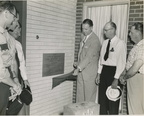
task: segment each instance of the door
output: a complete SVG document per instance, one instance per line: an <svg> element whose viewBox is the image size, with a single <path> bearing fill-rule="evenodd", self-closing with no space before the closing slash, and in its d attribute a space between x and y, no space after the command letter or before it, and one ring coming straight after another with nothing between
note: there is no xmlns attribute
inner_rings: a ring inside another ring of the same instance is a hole
<svg viewBox="0 0 144 116"><path fill-rule="evenodd" d="M26 11L27 7L25 6L27 6L27 2L25 1L11 1L16 7L16 8L19 13L20 18L19 21L22 26L21 36L18 38L18 40L22 45L24 54L26 57L26 26L27 12L26 14L27 9Z"/></svg>
<svg viewBox="0 0 144 116"><path fill-rule="evenodd" d="M103 43L104 39L103 34L103 30L104 26L107 22L112 21L117 25L117 31L116 35L121 39L125 41L127 43L128 28L129 10L130 4L130 0L123 0L119 1L101 1L91 2L87 2L83 4L83 19L84 19L88 18L92 20L94 25L93 27L93 31L97 34L99 38L101 43ZM123 114L123 109L125 108L123 103L121 104L120 105L119 109ZM98 101L98 97L97 95L96 98L96 104ZM97 90L97 94L98 96L98 91Z"/></svg>
<svg viewBox="0 0 144 116"><path fill-rule="evenodd" d="M93 31L97 34L99 38L101 43L102 43L104 39L103 34L103 28L106 23L110 21L113 21L117 26L117 34L116 34L119 38L125 40L123 41L127 42L128 26L129 6L129 0L123 0L119 2L115 1L102 1L94 2L84 3L83 12L83 19L88 18L92 20L94 24L93 29Z"/></svg>

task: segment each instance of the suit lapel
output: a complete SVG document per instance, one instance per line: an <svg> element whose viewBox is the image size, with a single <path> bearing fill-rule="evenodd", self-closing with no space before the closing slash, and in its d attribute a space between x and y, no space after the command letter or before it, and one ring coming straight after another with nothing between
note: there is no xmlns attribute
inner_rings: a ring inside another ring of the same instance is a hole
<svg viewBox="0 0 144 116"><path fill-rule="evenodd" d="M80 43L80 47L78 55L78 62L79 60L82 49L82 44L84 37L83 37L82 41Z"/></svg>
<svg viewBox="0 0 144 116"><path fill-rule="evenodd" d="M93 34L93 31L89 37L88 37L86 42L85 43L83 47L82 48L82 42L83 44L84 36L81 42L80 43L80 47L78 55L78 62L83 48L84 46L88 44Z"/></svg>

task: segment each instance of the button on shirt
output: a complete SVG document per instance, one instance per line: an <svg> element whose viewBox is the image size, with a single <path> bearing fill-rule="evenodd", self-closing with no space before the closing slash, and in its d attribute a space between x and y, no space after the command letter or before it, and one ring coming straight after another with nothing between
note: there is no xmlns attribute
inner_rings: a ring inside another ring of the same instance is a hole
<svg viewBox="0 0 144 116"><path fill-rule="evenodd" d="M109 56L107 60L105 62L104 57L106 50L106 49L109 39L105 40L103 43L100 56L98 71L98 72L100 75L103 67L103 65L112 66L116 66L116 72L114 78L118 79L125 68L126 62L126 45L123 40L120 39L116 36L114 36L111 40L109 52Z"/></svg>
<svg viewBox="0 0 144 116"><path fill-rule="evenodd" d="M140 73L144 74L144 39L142 39L139 43L132 48L129 54L126 66L126 70L129 70L130 68L136 60L142 60L143 62L143 64L139 70Z"/></svg>

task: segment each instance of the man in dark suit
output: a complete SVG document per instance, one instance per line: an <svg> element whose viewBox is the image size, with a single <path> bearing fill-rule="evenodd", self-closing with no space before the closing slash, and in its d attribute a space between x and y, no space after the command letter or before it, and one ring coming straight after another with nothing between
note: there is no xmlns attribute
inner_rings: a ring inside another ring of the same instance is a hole
<svg viewBox="0 0 144 116"><path fill-rule="evenodd" d="M92 20L88 19L85 19L82 24L82 35L83 33L81 44L80 42L80 47L78 57L78 62L76 63L74 63L75 70L73 75L78 75L77 84L77 90L76 101L79 102L86 101L90 101L95 102L96 98L96 93L97 87L95 83L95 79L97 74L98 66L99 55L101 46L99 39L96 34L92 31L93 27L93 23Z"/></svg>

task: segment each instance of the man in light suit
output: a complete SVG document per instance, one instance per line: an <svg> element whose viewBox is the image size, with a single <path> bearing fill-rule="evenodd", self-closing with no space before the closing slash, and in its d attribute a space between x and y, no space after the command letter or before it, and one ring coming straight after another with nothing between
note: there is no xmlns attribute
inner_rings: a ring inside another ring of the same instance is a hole
<svg viewBox="0 0 144 116"><path fill-rule="evenodd" d="M75 69L73 75L77 75L78 76L77 83L77 89L76 102L88 101L95 102L96 97L96 93L97 87L95 83L95 79L97 75L98 66L98 62L100 54L101 45L99 40L96 34L92 31L93 27L93 23L92 20L88 19L85 19L82 24L82 33L83 35L82 40L80 44L80 47L78 57L78 62L73 64Z"/></svg>

